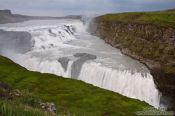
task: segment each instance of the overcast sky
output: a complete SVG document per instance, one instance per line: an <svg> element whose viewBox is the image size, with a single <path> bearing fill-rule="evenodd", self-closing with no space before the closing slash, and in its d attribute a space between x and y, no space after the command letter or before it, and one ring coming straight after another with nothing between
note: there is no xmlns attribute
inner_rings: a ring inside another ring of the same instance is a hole
<svg viewBox="0 0 175 116"><path fill-rule="evenodd" d="M0 0L0 9L10 9L15 13L31 15L43 15L56 16L74 14L99 14L113 12L135 11L139 11L158 10L174 8L175 8L175 0Z"/></svg>

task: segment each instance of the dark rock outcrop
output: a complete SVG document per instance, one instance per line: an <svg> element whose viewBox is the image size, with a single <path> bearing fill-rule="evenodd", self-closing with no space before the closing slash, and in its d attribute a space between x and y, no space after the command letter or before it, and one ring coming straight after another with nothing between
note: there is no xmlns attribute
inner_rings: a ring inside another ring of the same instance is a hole
<svg viewBox="0 0 175 116"><path fill-rule="evenodd" d="M74 54L74 57L79 58L77 60L73 62L71 70L71 74L72 78L77 79L80 73L82 67L85 62L89 60L95 60L97 57L94 55L86 53L78 53Z"/></svg>
<svg viewBox="0 0 175 116"><path fill-rule="evenodd" d="M64 71L67 71L68 64L70 60L70 59L66 57L61 57L63 58L59 58L58 61L58 63L59 61L64 69Z"/></svg>
<svg viewBox="0 0 175 116"><path fill-rule="evenodd" d="M0 10L0 24L11 23L22 22L30 19L30 17L28 16L13 14L12 14L10 10Z"/></svg>
<svg viewBox="0 0 175 116"><path fill-rule="evenodd" d="M0 10L0 13L6 15L11 15L12 14L10 10Z"/></svg>

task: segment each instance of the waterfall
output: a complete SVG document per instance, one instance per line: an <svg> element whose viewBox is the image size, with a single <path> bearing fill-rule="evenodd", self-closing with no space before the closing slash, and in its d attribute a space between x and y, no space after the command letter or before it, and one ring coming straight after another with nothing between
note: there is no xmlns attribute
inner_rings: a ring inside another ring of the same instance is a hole
<svg viewBox="0 0 175 116"><path fill-rule="evenodd" d="M72 65L78 61L79 60L71 60L71 59L67 62L67 66L66 68L58 61L52 60L54 61L35 59L37 58L31 58L31 59L21 63L20 64L30 70L34 71L38 71L44 73L49 73L54 74L68 78L71 78L81 80L87 83L93 84L95 86L109 90L119 93L125 96L147 102L148 103L156 108L159 108L160 104L160 98L161 96L159 92L156 88L152 75L149 73L145 73L145 74L135 71L137 72L132 72L128 70L113 69L113 68L103 66L102 64L94 62L91 59L87 62L85 61L81 63L83 65ZM79 73L78 78L74 75L78 73L76 72L79 71Z"/></svg>
<svg viewBox="0 0 175 116"><path fill-rule="evenodd" d="M133 73L127 70L126 71L111 69L113 68L109 68L99 65L101 64L90 62L92 63L84 63L83 68L82 66L81 72L78 79L88 83L90 83L101 88L107 89L121 94L128 97L138 99L142 101L144 101L157 108L159 107L160 97L160 95L154 84L153 77L148 73L143 75L143 74L137 72Z"/></svg>
<svg viewBox="0 0 175 116"><path fill-rule="evenodd" d="M86 32L83 26L82 22L78 21L71 20L65 21L63 20L53 21L39 21L44 23L41 25L36 25L40 22L36 21L31 21L10 25L2 25L0 28L11 33L16 34L21 34L21 31L29 32L23 34L31 34L30 42L20 36L14 36L18 38L24 39L29 48L22 52L17 52L26 47L15 42L4 42L9 46L13 46L18 45L18 51L14 52L4 51L3 55L10 58L10 59L31 71L38 71L42 73L50 73L68 78L78 79L98 87L113 91L128 97L144 101L157 108L160 106L160 99L161 95L157 89L152 76L147 68L142 64L124 55L122 55L120 51L108 45L102 40L98 38L93 36ZM12 38L7 40L15 39L13 36L7 36ZM0 51L6 49L1 46ZM0 37L1 41L6 38L1 38ZM14 47L10 48L13 49Z"/></svg>

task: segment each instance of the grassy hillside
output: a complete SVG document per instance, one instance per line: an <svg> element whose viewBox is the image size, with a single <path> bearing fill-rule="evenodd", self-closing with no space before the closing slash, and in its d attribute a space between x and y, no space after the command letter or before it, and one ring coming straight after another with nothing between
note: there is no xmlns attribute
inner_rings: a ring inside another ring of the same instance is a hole
<svg viewBox="0 0 175 116"><path fill-rule="evenodd" d="M104 15L99 17L100 20L107 21L120 22L127 23L131 23L148 24L152 24L156 25L161 26L175 27L175 9L171 9L171 10L162 11L152 12L129 12L125 13L111 14Z"/></svg>
<svg viewBox="0 0 175 116"><path fill-rule="evenodd" d="M80 81L69 79L67 79L53 75L49 74L43 74L29 71L14 63L8 59L1 56L0 57L0 81L5 83L9 85L15 89L18 89L22 91L28 91L31 95L41 99L44 101L49 102L54 102L56 105L58 113L64 115L62 114L68 113L73 114L76 116L101 116L104 114L109 114L109 116L126 116L126 115L130 116L135 115L135 112L141 110L145 107L150 107L148 104L119 95L119 94L102 89L93 86ZM8 102L7 106L11 107L11 105L14 106L15 105ZM16 109L21 110L19 107ZM3 103L1 102L0 102L1 105ZM9 108L9 109L13 109L14 108Z"/></svg>
<svg viewBox="0 0 175 116"><path fill-rule="evenodd" d="M23 104L18 103L14 102L16 103L12 103L11 101L0 101L0 115L3 116L53 116L53 115L43 111L39 109L27 106Z"/></svg>

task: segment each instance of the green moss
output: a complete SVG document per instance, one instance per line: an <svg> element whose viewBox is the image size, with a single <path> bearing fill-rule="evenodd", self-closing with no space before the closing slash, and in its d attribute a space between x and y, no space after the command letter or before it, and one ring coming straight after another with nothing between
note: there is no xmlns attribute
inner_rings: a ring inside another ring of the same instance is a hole
<svg viewBox="0 0 175 116"><path fill-rule="evenodd" d="M0 81L2 81L17 89L22 90L26 90L33 95L34 95L45 101L51 102L55 103L58 109L57 109L60 114L63 114L69 112L76 115L76 116L80 116L84 115L87 116L100 116L106 113L111 115L110 116L124 115L132 116L134 116L136 111L140 111L141 110L145 107L150 107L149 105L143 102L125 97L116 93L95 87L89 84L85 84L84 82L76 80L68 79L49 74L43 74L29 71L24 68L23 68L9 60L1 56L0 57Z"/></svg>
<svg viewBox="0 0 175 116"><path fill-rule="evenodd" d="M168 26L175 27L175 10L171 9L173 10L162 11L156 12L129 12L125 13L111 14L104 15L97 18L99 20L101 20L109 22L118 22L129 23L146 24L153 24L159 26Z"/></svg>

